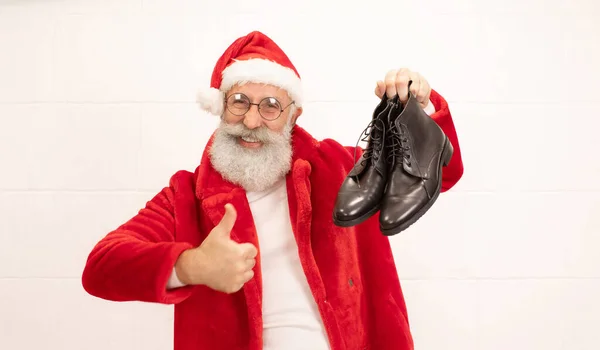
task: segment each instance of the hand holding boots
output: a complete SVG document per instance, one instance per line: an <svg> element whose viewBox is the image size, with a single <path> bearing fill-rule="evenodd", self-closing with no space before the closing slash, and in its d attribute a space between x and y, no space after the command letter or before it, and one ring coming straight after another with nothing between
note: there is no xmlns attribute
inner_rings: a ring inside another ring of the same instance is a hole
<svg viewBox="0 0 600 350"><path fill-rule="evenodd" d="M448 164L453 154L453 147L448 138L434 120L431 119L423 109L427 107L431 90L428 83L419 74L406 70L396 72L391 70L386 77L384 94L384 85L379 82L375 94L381 94L381 101L375 110L372 121L367 129L375 130L370 133L365 152L347 176L338 193L333 214L334 224L344 227L353 226L366 220L380 210L380 230L385 235L394 235L406 229L426 213L437 199L441 191L442 167ZM404 84L407 77L417 77L418 85L409 80ZM390 99L389 93L394 93Z"/></svg>
<svg viewBox="0 0 600 350"><path fill-rule="evenodd" d="M388 98L392 98L397 95L404 106L408 100L409 94L409 89L423 109L428 109L430 102L431 88L427 80L420 74L416 72L413 72L406 68L404 68L397 70L391 70L387 73L384 81L378 81L375 90L375 94L381 100L385 94Z"/></svg>

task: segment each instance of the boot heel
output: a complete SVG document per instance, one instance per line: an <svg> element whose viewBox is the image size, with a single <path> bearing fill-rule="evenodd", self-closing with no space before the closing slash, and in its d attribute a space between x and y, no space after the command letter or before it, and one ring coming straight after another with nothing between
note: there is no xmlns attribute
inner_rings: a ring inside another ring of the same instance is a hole
<svg viewBox="0 0 600 350"><path fill-rule="evenodd" d="M452 157L454 150L452 145L448 138L446 137L444 149L442 155L442 162L443 166L447 166L449 163Z"/></svg>

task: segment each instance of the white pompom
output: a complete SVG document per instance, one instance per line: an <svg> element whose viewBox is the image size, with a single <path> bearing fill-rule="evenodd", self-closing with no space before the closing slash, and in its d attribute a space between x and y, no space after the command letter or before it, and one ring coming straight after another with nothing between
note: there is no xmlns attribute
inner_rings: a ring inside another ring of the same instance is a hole
<svg viewBox="0 0 600 350"><path fill-rule="evenodd" d="M213 88L201 88L198 92L196 97L196 101L201 109L206 111L217 116L221 116L223 112L224 102L224 94L220 90Z"/></svg>

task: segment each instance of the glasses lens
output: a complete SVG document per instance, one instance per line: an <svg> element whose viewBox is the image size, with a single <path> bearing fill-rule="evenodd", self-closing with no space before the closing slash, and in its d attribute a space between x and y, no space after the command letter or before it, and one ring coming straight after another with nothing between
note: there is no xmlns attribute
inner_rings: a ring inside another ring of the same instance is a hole
<svg viewBox="0 0 600 350"><path fill-rule="evenodd" d="M227 103L228 110L233 114L239 116L244 114L248 111L250 104L248 97L242 94L238 93L234 93L228 98Z"/></svg>
<svg viewBox="0 0 600 350"><path fill-rule="evenodd" d="M281 112L281 106L279 102L274 98L270 97L271 98L266 98L261 101L259 108L261 115L266 119L272 120L278 118Z"/></svg>

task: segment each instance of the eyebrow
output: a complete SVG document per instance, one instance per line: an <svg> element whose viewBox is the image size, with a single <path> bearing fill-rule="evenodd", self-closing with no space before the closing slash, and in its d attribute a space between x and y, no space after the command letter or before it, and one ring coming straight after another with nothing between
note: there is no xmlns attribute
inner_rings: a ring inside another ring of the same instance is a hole
<svg viewBox="0 0 600 350"><path fill-rule="evenodd" d="M255 101L260 101L266 98L276 98L280 103L284 103L286 97L279 97L273 94L269 95L260 95L261 97L254 99L256 98L252 96L248 93L240 91L238 91L231 93L229 96L233 95L237 93L244 94L254 102Z"/></svg>

